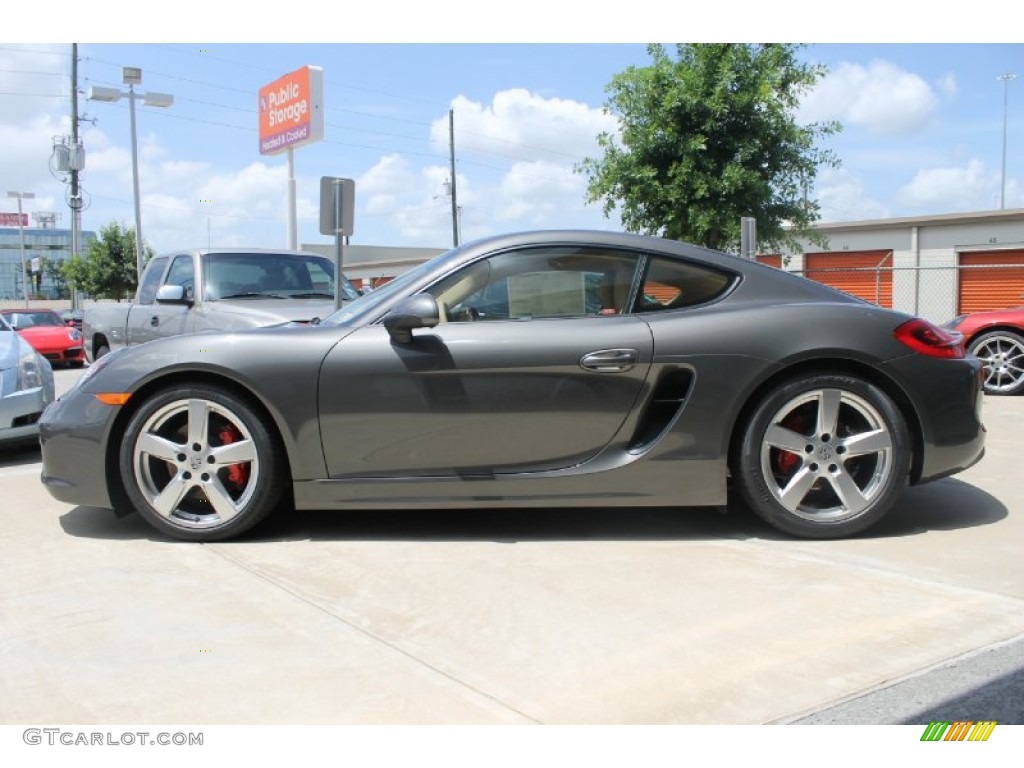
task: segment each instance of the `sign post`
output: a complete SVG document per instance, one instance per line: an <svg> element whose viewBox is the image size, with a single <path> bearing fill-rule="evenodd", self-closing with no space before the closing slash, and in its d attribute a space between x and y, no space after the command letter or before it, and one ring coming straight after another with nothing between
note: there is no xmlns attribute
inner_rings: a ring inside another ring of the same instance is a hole
<svg viewBox="0 0 1024 768"><path fill-rule="evenodd" d="M333 234L335 238L335 310L341 307L341 295L340 284L344 259L344 240L353 233L354 215L354 197L355 183L353 179L321 176L320 191L320 233L326 235Z"/></svg>

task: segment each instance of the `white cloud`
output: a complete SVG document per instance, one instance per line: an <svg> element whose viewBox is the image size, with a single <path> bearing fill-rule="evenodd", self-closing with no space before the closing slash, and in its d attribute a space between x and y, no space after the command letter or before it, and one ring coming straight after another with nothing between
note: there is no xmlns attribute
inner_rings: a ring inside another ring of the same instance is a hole
<svg viewBox="0 0 1024 768"><path fill-rule="evenodd" d="M951 99L958 94L958 85L954 73L948 73L936 83L936 87L945 98Z"/></svg>
<svg viewBox="0 0 1024 768"><path fill-rule="evenodd" d="M802 102L798 116L805 123L827 120L838 120L845 126L861 127L876 135L904 135L917 133L926 126L938 109L938 99L930 86L919 76L901 69L890 62L875 60L866 66L844 62L827 74ZM951 83L955 85L948 77L943 89L947 94Z"/></svg>
<svg viewBox="0 0 1024 768"><path fill-rule="evenodd" d="M985 210L999 208L1000 172L988 170L981 161L974 159L962 166L926 169L919 171L909 183L900 188L897 194L898 201L909 207L934 212L944 212L974 210ZM1008 184L1008 193L1013 190Z"/></svg>
<svg viewBox="0 0 1024 768"><path fill-rule="evenodd" d="M502 179L494 208L495 219L501 222L514 221L531 226L564 226L559 217L582 210L586 184L585 179L564 166L544 161L517 162Z"/></svg>
<svg viewBox="0 0 1024 768"><path fill-rule="evenodd" d="M870 198L862 180L854 174L842 169L824 169L819 173L814 192L820 207L821 222L868 220L888 217L890 213L884 204Z"/></svg>
<svg viewBox="0 0 1024 768"><path fill-rule="evenodd" d="M456 153L484 152L518 160L544 160L571 164L597 152L596 136L603 131L616 131L617 121L602 110L574 100L542 97L520 87L497 92L488 106L460 95L452 100ZM435 151L447 151L449 143L449 119L446 115L434 121L431 127L431 141Z"/></svg>
<svg viewBox="0 0 1024 768"><path fill-rule="evenodd" d="M462 239L466 240L516 229L602 226L599 208L584 206L585 178L572 172L572 164L545 160L518 161L493 181L485 182L473 175L457 174L458 203L462 209ZM385 218L398 242L419 245L444 245L451 241L452 229L450 199L445 194L445 183L449 176L449 168L439 165L417 166L396 155L387 155L357 180L357 220L361 216Z"/></svg>

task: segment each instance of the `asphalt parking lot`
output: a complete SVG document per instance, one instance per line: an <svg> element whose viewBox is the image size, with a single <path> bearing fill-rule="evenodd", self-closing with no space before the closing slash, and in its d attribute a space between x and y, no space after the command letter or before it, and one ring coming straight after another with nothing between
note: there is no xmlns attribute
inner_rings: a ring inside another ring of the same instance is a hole
<svg viewBox="0 0 1024 768"><path fill-rule="evenodd" d="M0 723L400 724L744 724L794 722L927 722L941 707L979 707L983 697L944 699L943 690L919 685L982 658L992 674L968 676L968 688L1009 684L1020 702L1020 642L1024 635L1024 506L1019 489L1024 397L985 399L988 450L983 462L959 476L908 491L899 507L866 537L814 543L783 538L743 510L574 510L305 513L277 517L240 541L202 545L165 541L138 518L54 502L39 483L39 450L0 450L0 558L4 564ZM946 713L954 719L1009 721L996 709ZM79 372L60 372L57 388L69 386ZM894 698L887 710L862 705Z"/></svg>

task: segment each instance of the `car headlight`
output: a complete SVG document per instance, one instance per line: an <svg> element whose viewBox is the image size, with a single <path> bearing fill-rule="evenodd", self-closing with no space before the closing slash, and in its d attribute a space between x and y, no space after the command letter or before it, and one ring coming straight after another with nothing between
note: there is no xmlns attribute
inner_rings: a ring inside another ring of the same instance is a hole
<svg viewBox="0 0 1024 768"><path fill-rule="evenodd" d="M49 362L42 358L31 348L25 348L19 356L16 390L22 390L42 387L44 382L43 366L49 366Z"/></svg>
<svg viewBox="0 0 1024 768"><path fill-rule="evenodd" d="M71 341L75 342L79 341L83 338L81 333L76 329L68 329L68 336Z"/></svg>

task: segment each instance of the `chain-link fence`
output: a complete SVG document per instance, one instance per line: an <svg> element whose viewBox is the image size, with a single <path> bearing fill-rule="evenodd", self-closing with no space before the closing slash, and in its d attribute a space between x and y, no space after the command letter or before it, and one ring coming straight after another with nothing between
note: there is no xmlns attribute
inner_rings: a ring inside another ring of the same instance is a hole
<svg viewBox="0 0 1024 768"><path fill-rule="evenodd" d="M791 271L881 306L907 312L937 322L944 322L959 314L1024 306L1024 263L1007 263L898 266L887 264L874 267L839 267L799 269Z"/></svg>

